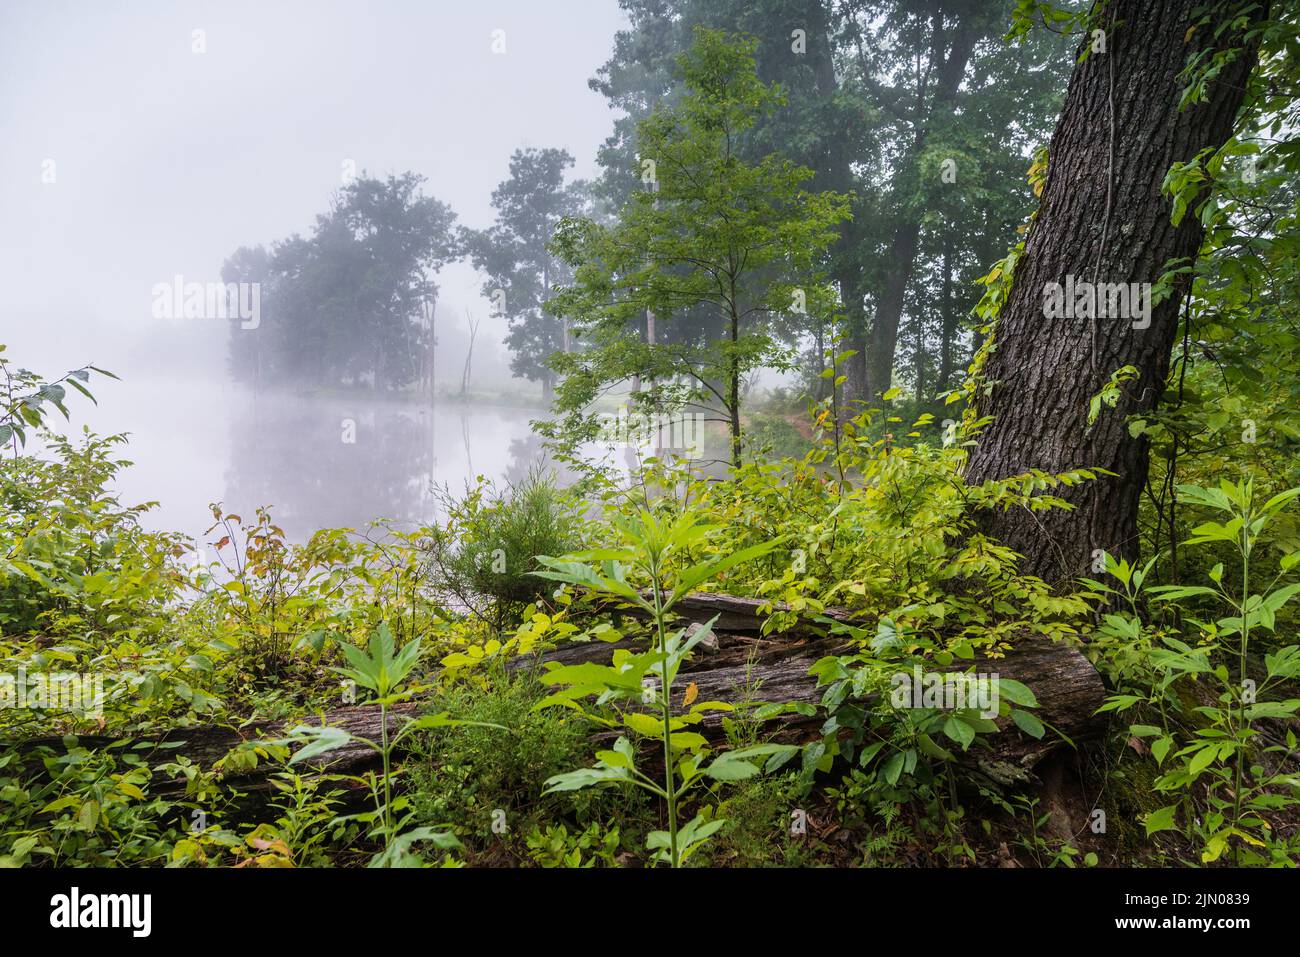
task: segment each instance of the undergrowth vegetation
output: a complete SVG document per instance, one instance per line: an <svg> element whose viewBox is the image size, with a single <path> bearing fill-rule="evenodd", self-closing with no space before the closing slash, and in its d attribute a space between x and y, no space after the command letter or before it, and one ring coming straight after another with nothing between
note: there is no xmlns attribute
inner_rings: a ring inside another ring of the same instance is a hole
<svg viewBox="0 0 1300 957"><path fill-rule="evenodd" d="M320 866L517 865L553 867L967 863L1042 866L1159 861L1294 864L1299 856L1295 759L1300 651L1294 643L1295 489L1264 488L1270 473L1179 490L1178 534L1187 581L1164 577L1160 554L1139 564L1107 555L1097 575L1061 592L1017 571L1016 556L980 531L988 510L1065 508L1053 491L1094 478L1089 471L1026 474L972 488L961 477L969 436L935 443L928 413L912 424L872 411L847 420L826 402L811 407L813 446L803 458L749 461L718 482L674 461L650 460L629 489L590 477L565 491L539 473L512 487L473 486L463 498L444 497L442 523L410 531L387 526L319 531L302 545L288 542L268 507L247 518L215 504L208 542L145 529L146 505L124 505L111 490L125 439L83 433L73 440L46 428L38 404L26 428L44 447L0 459L0 653L6 661L0 722L0 865ZM811 668L815 698L772 701L761 678L739 678L710 699L684 667L715 650L724 622L680 616L684 597L701 590L755 599L765 626L741 672L757 674L760 650L790 634L834 639ZM1034 689L1005 678L992 705L975 699L975 679L1027 640L1078 644L1107 681L1107 737L1076 743L1042 720ZM1075 754L1102 797L1083 812L1110 825L1062 833L1027 770L992 760L991 740L1009 733ZM959 706L896 706L894 677L917 669L956 672L973 693Z"/></svg>

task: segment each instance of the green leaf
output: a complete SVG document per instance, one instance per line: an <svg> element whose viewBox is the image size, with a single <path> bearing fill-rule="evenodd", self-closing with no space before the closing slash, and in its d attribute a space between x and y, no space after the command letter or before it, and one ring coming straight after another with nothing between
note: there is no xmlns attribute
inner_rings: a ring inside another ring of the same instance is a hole
<svg viewBox="0 0 1300 957"><path fill-rule="evenodd" d="M1143 819L1147 837L1156 833L1167 830L1172 830L1177 828L1175 820L1177 805L1171 805L1146 814Z"/></svg>
<svg viewBox="0 0 1300 957"><path fill-rule="evenodd" d="M997 688L999 696L1007 699L1014 704L1026 707L1038 707L1038 702L1032 690L1022 683L1011 679L997 678Z"/></svg>
<svg viewBox="0 0 1300 957"><path fill-rule="evenodd" d="M296 741L306 739L308 743L294 754L288 764L293 765L346 745L354 740L353 735L344 729L330 726L300 726L291 730L290 735L286 742L291 744Z"/></svg>
<svg viewBox="0 0 1300 957"><path fill-rule="evenodd" d="M722 781L737 781L756 776L760 773L760 769L755 765L740 759L732 758L729 754L724 754L705 768L705 774L715 780Z"/></svg>
<svg viewBox="0 0 1300 957"><path fill-rule="evenodd" d="M99 823L101 806L98 801L93 799L88 799L81 806L77 816L76 829L89 832L94 831Z"/></svg>
<svg viewBox="0 0 1300 957"><path fill-rule="evenodd" d="M773 550L785 538L781 538L751 546L709 563L697 565L687 569L682 572L665 607L670 607L700 584L723 573L731 568L767 554Z"/></svg>
<svg viewBox="0 0 1300 957"><path fill-rule="evenodd" d="M906 759L904 753L898 751L890 757L885 763L880 772L887 783L891 786L896 785L902 773Z"/></svg>
<svg viewBox="0 0 1300 957"><path fill-rule="evenodd" d="M553 776L547 779L544 785L544 794L579 790L584 788L626 781L630 777L628 769L613 767L596 767L583 769Z"/></svg>
<svg viewBox="0 0 1300 957"><path fill-rule="evenodd" d="M1188 762L1188 773L1194 778L1207 768L1216 758L1218 751L1217 745L1207 745L1196 751Z"/></svg>
<svg viewBox="0 0 1300 957"><path fill-rule="evenodd" d="M1289 502L1300 495L1300 487L1296 487L1275 495L1266 502L1261 510L1265 513L1271 514L1279 510Z"/></svg>
<svg viewBox="0 0 1300 957"><path fill-rule="evenodd" d="M661 737L664 729L662 720L641 712L627 712L622 715L624 725L639 734L649 737Z"/></svg>
<svg viewBox="0 0 1300 957"><path fill-rule="evenodd" d="M632 758L628 755L620 751L610 750L597 750L596 757L599 761L608 766L614 768L622 768L630 770L634 769L634 764Z"/></svg>
<svg viewBox="0 0 1300 957"><path fill-rule="evenodd" d="M974 740L976 735L974 729L962 719L955 715L950 715L944 723L942 729L944 734L962 746L962 750L966 750Z"/></svg>
<svg viewBox="0 0 1300 957"><path fill-rule="evenodd" d="M1036 739L1041 739L1045 733L1045 727L1039 718L1032 713L1017 709L1012 709L1011 715L1012 720L1021 731Z"/></svg>

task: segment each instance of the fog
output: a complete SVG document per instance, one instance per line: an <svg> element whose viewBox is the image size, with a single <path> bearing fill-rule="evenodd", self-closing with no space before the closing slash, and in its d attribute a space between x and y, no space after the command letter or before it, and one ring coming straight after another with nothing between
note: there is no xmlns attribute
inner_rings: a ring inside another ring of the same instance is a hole
<svg viewBox="0 0 1300 957"><path fill-rule="evenodd" d="M0 8L0 157L0 275L7 293L0 334L12 361L51 376L91 362L123 379L94 381L97 408L75 396L72 427L133 434L126 456L136 463L118 483L125 502L160 501L148 524L199 534L213 500L242 512L270 503L295 539L320 526L358 525L379 515L408 522L429 517L431 480L457 486L476 473L499 479L525 471L539 448L527 425L542 409L524 402L537 387L510 379L502 325L480 294L481 279L467 262L455 263L438 274L436 389L455 393L463 373L467 311L484 319L474 353L472 386L497 393L494 402L298 396L269 388L254 394L231 383L226 372L227 324L218 320L156 319L151 312L151 289L179 275L198 282L219 281L222 262L237 249L308 233L350 168L380 176L409 170L426 176L425 192L452 207L460 224L481 229L492 221L491 191L506 175L511 152L520 147L566 147L577 160L576 176L594 176L596 146L608 135L613 116L586 81L607 57L622 17L614 0L435 2L67 2L8 0ZM493 53L494 30L506 47Z"/></svg>

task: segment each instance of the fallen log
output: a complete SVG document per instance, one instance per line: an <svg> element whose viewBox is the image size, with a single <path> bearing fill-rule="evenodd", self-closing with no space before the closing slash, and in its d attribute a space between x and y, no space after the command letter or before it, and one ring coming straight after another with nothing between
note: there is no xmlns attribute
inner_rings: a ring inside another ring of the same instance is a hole
<svg viewBox="0 0 1300 957"><path fill-rule="evenodd" d="M702 644L680 671L679 684L696 683L699 700L746 702L819 702L822 691L808 671L823 656L844 652L851 643L806 620L778 634L761 635L760 600L698 592L681 599L675 610L687 621L703 623L717 616L714 628L717 643ZM1104 724L1095 714L1105 695L1101 679L1089 661L1073 646L1036 637L1021 641L1003 658L982 663L978 670L1019 681L1033 690L1039 702L1038 717L1057 732L1036 741L1001 719L1003 729L969 759L999 778L1022 774L1050 752L1066 745L1060 734L1077 743L1095 736ZM284 737L292 726L308 721L252 723L240 728L188 728L175 730L152 740L156 750L136 750L143 756L181 755L208 768L233 750ZM544 671L547 663L608 662L616 649L637 644L626 639L616 643L598 642L568 643L546 653L510 662L510 669ZM817 739L825 715L807 716L787 712L768 722L763 731L773 740L795 743ZM359 774L378 766L374 751L354 741L330 752L312 765L338 774ZM330 709L322 720L375 741L381 736L379 707L363 705ZM256 768L226 774L226 782L246 792L269 789L266 773L277 765L263 762ZM429 706L428 702L403 704L389 710L390 731ZM714 740L722 738L722 713L708 713L699 731ZM183 790L185 784L157 781L153 791L166 795ZM854 621L849 611L831 609L824 617L846 623ZM92 747L107 745L112 738L81 737L82 746Z"/></svg>
<svg viewBox="0 0 1300 957"><path fill-rule="evenodd" d="M694 593L681 599L674 609L686 621L706 622L716 616L717 650L696 655L680 671L679 682L695 682L700 700L819 703L823 692L809 670L821 657L848 652L852 642L829 634L815 622L803 621L777 635L761 636L763 600L712 593ZM1034 714L1060 734L1047 733L1041 741L1024 734L1006 719L998 720L1001 731L972 758L977 763L995 762L1026 770L1056 749L1095 738L1106 723L1096 713L1106 694L1099 673L1078 649L1067 643L1035 636L1022 639L1003 658L981 661L976 670L1021 682L1035 692L1039 705ZM766 728L773 740L802 743L818 737L826 715L808 717L785 713ZM590 661L608 662L614 648L630 646L631 642L573 644L539 657L538 664L553 661L568 664ZM701 733L720 737L722 713L707 714ZM821 617L851 625L856 617L846 609L830 608ZM955 662L948 670L964 671L972 662Z"/></svg>

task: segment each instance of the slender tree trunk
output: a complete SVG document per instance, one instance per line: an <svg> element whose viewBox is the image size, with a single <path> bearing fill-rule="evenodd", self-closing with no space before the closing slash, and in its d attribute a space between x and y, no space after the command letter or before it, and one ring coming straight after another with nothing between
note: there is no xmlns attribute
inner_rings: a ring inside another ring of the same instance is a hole
<svg viewBox="0 0 1300 957"><path fill-rule="evenodd" d="M916 203L895 199L901 208L890 244L885 284L876 297L876 306L866 344L866 354L860 369L860 377L855 383L850 372L850 385L854 387L855 397L871 403L889 389L901 315L904 307L906 291L914 270L924 209ZM952 32L950 45L945 34L943 10L937 7L932 15L932 65L936 73L933 93L927 105L924 101L925 91L918 79L918 99L914 139L902 169L915 169L926 146L931 118L951 108L976 43L1000 26L991 11L977 6L961 14ZM912 177L903 176L899 183L908 183Z"/></svg>
<svg viewBox="0 0 1300 957"><path fill-rule="evenodd" d="M467 320L470 332L468 348L463 371L461 394L462 398L467 395L470 380L472 363L472 355L479 326L479 321L473 319L467 315Z"/></svg>
<svg viewBox="0 0 1300 957"><path fill-rule="evenodd" d="M844 309L844 329L842 339L843 349L853 353L844 363L845 384L844 393L846 401L842 409L842 415L850 419L856 411L852 403L866 394L867 322L860 268L846 265L840 268L836 277Z"/></svg>
<svg viewBox="0 0 1300 957"><path fill-rule="evenodd" d="M870 403L891 387L893 363L906 290L912 274L918 246L921 225L918 211L914 217L910 216L895 232L888 255L889 267L884 287L877 297L875 310L868 336L864 370L865 377L861 385L861 396Z"/></svg>
<svg viewBox="0 0 1300 957"><path fill-rule="evenodd" d="M925 370L925 332L922 317L918 316L915 338L914 365L915 400L918 407L925 402L926 394L926 384L924 380Z"/></svg>
<svg viewBox="0 0 1300 957"><path fill-rule="evenodd" d="M561 336L561 350L565 355L572 351L570 322L567 316L559 317ZM543 259L542 270L542 290L540 310L549 297L550 289L550 260L547 256ZM543 228L549 236L549 225L544 221Z"/></svg>
<svg viewBox="0 0 1300 957"><path fill-rule="evenodd" d="M946 240L943 248L941 298L940 303L941 329L941 342L939 372L935 388L935 399L950 388L950 383L955 366L954 351L957 328L957 323L952 301L953 271L952 240Z"/></svg>
<svg viewBox="0 0 1300 957"><path fill-rule="evenodd" d="M978 413L993 416L969 462L966 479L973 484L1038 468L1051 472L1094 466L1117 474L1059 492L1076 508L990 513L985 529L1024 556L1023 570L1055 583L1089 571L1095 548L1130 556L1138 550L1138 501L1148 467L1147 441L1128 435L1126 418L1147 412L1157 403L1166 380L1183 288L1149 311L1149 327L1136 329L1131 318L1108 318L1119 310L1102 300L1097 318L1049 318L1044 299L1053 282L1153 283L1173 261L1197 256L1204 232L1193 211L1175 228L1160 185L1171 164L1221 146L1230 135L1255 58L1253 48L1227 62L1211 84L1206 102L1180 109L1181 73L1190 55L1210 44L1239 45L1241 34L1229 29L1216 39L1215 23L1189 34L1194 12L1205 0L1113 0L1100 15L1115 27L1107 31L1105 53L1093 52L1075 68L1050 150L1049 180L994 334L994 348L983 373L992 393L980 398ZM1141 377L1127 386L1115 410L1105 409L1090 430L1089 403L1113 372L1131 364ZM1255 6L1252 17L1267 15Z"/></svg>
<svg viewBox="0 0 1300 957"><path fill-rule="evenodd" d="M729 362L729 408L732 466L739 469L741 462L740 378L739 361L736 352L739 336L739 317L733 310L730 320L730 337L733 349Z"/></svg>
<svg viewBox="0 0 1300 957"><path fill-rule="evenodd" d="M825 399L832 384L828 383L823 374L827 368L826 351L825 323L819 320L815 330L814 346L816 351L816 365L817 377L813 387L814 399L819 402Z"/></svg>

